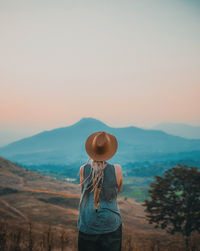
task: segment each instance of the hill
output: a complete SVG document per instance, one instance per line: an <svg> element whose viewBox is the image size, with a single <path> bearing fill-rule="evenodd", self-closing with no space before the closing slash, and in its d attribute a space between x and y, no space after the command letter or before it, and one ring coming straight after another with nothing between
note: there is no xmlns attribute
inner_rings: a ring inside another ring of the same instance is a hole
<svg viewBox="0 0 200 251"><path fill-rule="evenodd" d="M25 169L5 159L0 158L0 237L1 235L0 249L4 244L4 250L8 250L7 248L12 246L12 250L19 250L23 251L30 250L30 245L34 251L45 250L57 250L73 251L77 250L77 240L78 232L77 228L78 208L80 197L80 186L59 181ZM118 202L123 220L123 250L126 251L136 248L139 250L152 250L152 247L158 246L162 250L166 250L166 242L173 243L176 237L176 244L180 244L182 240L180 236L168 237L166 233L160 230L156 230L146 221L144 209L142 205L130 199L118 198Z"/></svg>
<svg viewBox="0 0 200 251"><path fill-rule="evenodd" d="M159 130L161 130L172 135L174 135L190 139L200 139L200 126L192 126L187 124L179 123L174 123L162 122L164 123L160 123L154 126L152 129Z"/></svg>
<svg viewBox="0 0 200 251"><path fill-rule="evenodd" d="M12 143L0 148L0 155L13 161L27 165L46 164L50 163L55 164L69 164L78 163L78 165L83 164L88 158L85 149L85 141L90 134L97 131L105 131L115 135L119 143L117 154L112 158L113 162L117 162L121 164L137 161L169 159L169 155L171 160L183 158L185 153L192 158L193 156L193 152L200 151L200 140L192 140L170 135L161 131L153 130L147 130L131 126L129 127L117 128L111 127L96 119L90 118L84 118L70 126L43 132L21 140Z"/></svg>
<svg viewBox="0 0 200 251"><path fill-rule="evenodd" d="M78 212L78 207L80 196L80 186L78 185L60 181L23 168L3 158L0 158L0 196L1 194L0 203L0 216L11 221L32 221L40 223L47 223L50 219L52 224L66 227L67 226L76 227L76 223ZM135 205L137 209L137 214L144 215L141 211L142 207L139 203L124 201L120 198L120 203L126 212L126 203ZM139 206L140 210L138 210Z"/></svg>

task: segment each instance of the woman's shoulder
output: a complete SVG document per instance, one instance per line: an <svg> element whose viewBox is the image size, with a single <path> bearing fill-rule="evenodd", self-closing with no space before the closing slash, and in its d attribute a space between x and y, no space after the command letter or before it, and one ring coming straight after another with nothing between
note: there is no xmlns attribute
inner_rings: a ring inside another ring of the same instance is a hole
<svg viewBox="0 0 200 251"><path fill-rule="evenodd" d="M117 179L118 180L120 180L122 177L122 168L120 164L109 164L112 166L112 170L114 170L111 172L114 172Z"/></svg>
<svg viewBox="0 0 200 251"><path fill-rule="evenodd" d="M113 165L117 168L121 168L121 165L119 164L115 164Z"/></svg>
<svg viewBox="0 0 200 251"><path fill-rule="evenodd" d="M122 169L120 164L116 164L114 165L115 169L115 174L119 189L117 190L120 191L121 189L123 181L122 170Z"/></svg>
<svg viewBox="0 0 200 251"><path fill-rule="evenodd" d="M79 172L81 176L84 176L85 172L87 174L89 171L90 173L91 165L92 164L87 163L85 164L83 164L80 168Z"/></svg>
<svg viewBox="0 0 200 251"><path fill-rule="evenodd" d="M112 164L107 162L107 166L108 166L112 167L112 171L113 169L116 173L116 171L119 172L121 172L119 171L123 169L122 168L120 164ZM109 169L110 169L110 168L109 167Z"/></svg>
<svg viewBox="0 0 200 251"><path fill-rule="evenodd" d="M122 168L120 164L114 164L114 165L116 176L121 176L122 174Z"/></svg>
<svg viewBox="0 0 200 251"><path fill-rule="evenodd" d="M120 171L122 170L122 168L120 164L114 164L115 170Z"/></svg>

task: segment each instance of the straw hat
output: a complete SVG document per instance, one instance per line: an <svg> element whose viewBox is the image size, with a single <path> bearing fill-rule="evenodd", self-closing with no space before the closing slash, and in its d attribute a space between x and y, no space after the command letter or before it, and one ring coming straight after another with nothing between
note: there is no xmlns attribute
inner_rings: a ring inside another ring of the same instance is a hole
<svg viewBox="0 0 200 251"><path fill-rule="evenodd" d="M86 151L90 157L94 160L99 161L105 161L111 158L116 152L118 147L118 143L116 138L115 136L104 131L99 131L94 133L89 136L88 137L85 143L85 147Z"/></svg>

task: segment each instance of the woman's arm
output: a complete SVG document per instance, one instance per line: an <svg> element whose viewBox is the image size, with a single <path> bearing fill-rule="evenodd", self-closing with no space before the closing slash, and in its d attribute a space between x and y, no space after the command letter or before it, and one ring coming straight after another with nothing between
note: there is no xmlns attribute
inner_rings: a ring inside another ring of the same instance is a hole
<svg viewBox="0 0 200 251"><path fill-rule="evenodd" d="M80 176L80 185L82 185L84 180L84 176L83 173L84 169L84 165L80 167L80 172L79 170Z"/></svg>
<svg viewBox="0 0 200 251"><path fill-rule="evenodd" d="M119 193L122 187L123 182L122 169L120 165L118 164L113 165L115 166L115 173L118 185L118 193Z"/></svg>

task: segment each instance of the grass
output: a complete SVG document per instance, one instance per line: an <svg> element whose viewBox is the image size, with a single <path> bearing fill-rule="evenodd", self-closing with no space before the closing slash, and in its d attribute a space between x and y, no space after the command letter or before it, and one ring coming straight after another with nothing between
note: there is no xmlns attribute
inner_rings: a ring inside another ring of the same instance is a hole
<svg viewBox="0 0 200 251"><path fill-rule="evenodd" d="M149 198L148 192L150 183L153 182L153 178L141 177L132 176L128 177L125 176L123 180L123 186L121 191L119 195L121 197L127 198L131 198L138 202L145 202L143 201Z"/></svg>

